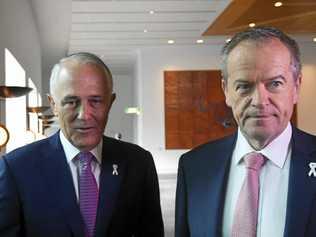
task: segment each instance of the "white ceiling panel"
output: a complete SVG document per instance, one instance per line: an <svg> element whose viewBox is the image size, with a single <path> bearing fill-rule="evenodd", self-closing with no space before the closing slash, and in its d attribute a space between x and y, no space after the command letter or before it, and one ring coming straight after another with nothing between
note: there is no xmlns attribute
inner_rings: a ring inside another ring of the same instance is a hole
<svg viewBox="0 0 316 237"><path fill-rule="evenodd" d="M53 0L31 0L31 4L34 9L45 51L50 53L43 53L43 62L53 61L56 62L57 55L52 60L45 60L60 48L60 52L71 53L82 51L86 51L91 52L103 57L104 61L108 64L114 74L127 73L131 73L136 64L136 59L137 51L145 47L153 47L158 46L175 47L178 45L196 45L196 40L202 38L205 44L223 44L224 37L218 38L214 37L210 38L202 37L202 34L232 0L112 0ZM176 42L172 45L168 45L169 38ZM66 34L60 33L62 28ZM154 14L150 14L149 11L154 11ZM45 65L49 68L53 65ZM53 32L58 32L58 34L53 34Z"/></svg>
<svg viewBox="0 0 316 237"><path fill-rule="evenodd" d="M131 0L129 1L72 1L72 12L90 12L125 13L144 13L153 10L157 12L183 12L212 11L216 12L219 4L227 0L207 0L193 1L195 0L187 1L145 1L147 0L139 1L135 1Z"/></svg>
<svg viewBox="0 0 316 237"><path fill-rule="evenodd" d="M193 30L201 30L201 23L197 22L183 22L169 23L171 22L163 23L145 22L140 22L136 24L134 23L127 23L123 24L117 23L74 23L72 25L72 32L115 32L141 32L145 29L152 32L157 31L163 31L167 32L171 31L188 30L186 31Z"/></svg>
<svg viewBox="0 0 316 237"><path fill-rule="evenodd" d="M211 14L215 14L214 12L210 12L196 13L194 12L190 13L157 13L153 14L143 13L118 13L120 14L106 13L97 14L95 13L74 13L72 16L72 22L75 23L131 23L146 22L148 23L155 22L159 23L164 22L168 22L172 23L179 22L207 22Z"/></svg>

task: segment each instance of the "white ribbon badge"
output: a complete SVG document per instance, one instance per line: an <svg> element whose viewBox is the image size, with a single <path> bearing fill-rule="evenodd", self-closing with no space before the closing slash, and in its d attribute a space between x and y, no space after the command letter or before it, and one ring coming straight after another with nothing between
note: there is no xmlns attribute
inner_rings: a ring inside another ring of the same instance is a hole
<svg viewBox="0 0 316 237"><path fill-rule="evenodd" d="M112 165L113 169L112 175L118 175L118 165L116 164L114 164Z"/></svg>
<svg viewBox="0 0 316 237"><path fill-rule="evenodd" d="M313 177L316 177L316 163L314 162L310 162L309 164L310 170L308 174L308 176L312 176L313 174Z"/></svg>

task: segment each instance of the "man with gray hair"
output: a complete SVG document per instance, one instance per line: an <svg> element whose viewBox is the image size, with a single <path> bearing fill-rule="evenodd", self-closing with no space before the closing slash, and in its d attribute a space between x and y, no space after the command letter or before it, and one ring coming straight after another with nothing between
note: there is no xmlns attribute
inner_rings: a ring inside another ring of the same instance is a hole
<svg viewBox="0 0 316 237"><path fill-rule="evenodd" d="M222 51L222 86L226 99L226 103L232 110L235 119L238 125L238 131L231 136L202 145L183 155L179 160L176 206L175 237L202 236L215 237L219 236L246 237L279 237L316 236L316 137L303 132L296 128L290 121L293 111L293 107L297 103L301 81L301 68L299 48L294 40L276 28L268 27L256 27L236 34L224 47Z"/></svg>
<svg viewBox="0 0 316 237"><path fill-rule="evenodd" d="M91 53L76 53L61 60L53 68L50 81L50 92L49 99L52 109L59 120L60 130L56 134L46 139L36 142L15 150L4 156L0 161L0 237L144 237L151 236L160 237L164 236L157 175L152 156L149 152L135 145L107 137L103 135L110 109L115 99L111 72L101 59Z"/></svg>

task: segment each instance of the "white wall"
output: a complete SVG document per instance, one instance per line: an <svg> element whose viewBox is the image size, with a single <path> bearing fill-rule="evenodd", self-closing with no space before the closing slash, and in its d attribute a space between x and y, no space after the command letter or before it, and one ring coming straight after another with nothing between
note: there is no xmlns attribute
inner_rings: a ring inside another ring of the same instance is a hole
<svg viewBox="0 0 316 237"><path fill-rule="evenodd" d="M219 69L221 45L213 46L198 45L190 47L169 46L145 49L140 51L138 57L138 66L136 82L138 86L138 90L137 101L142 110L142 115L138 117L137 143L141 145L146 149L152 152L157 167L158 173L176 173L177 169L178 160L181 154L187 150L165 150L164 115L164 98L163 75L163 70L194 70ZM300 101L298 105L298 127L308 132L316 134L316 101L315 97L316 87L316 45L308 44L301 45L302 51L302 59L304 64L303 71L303 80L301 90Z"/></svg>
<svg viewBox="0 0 316 237"><path fill-rule="evenodd" d="M14 55L26 72L26 78L32 77L31 78L41 92L41 56L40 43L36 26L33 16L30 4L28 0L0 0L0 35L1 33L0 42L0 84L4 83L4 49L8 48L13 55Z"/></svg>
<svg viewBox="0 0 316 237"><path fill-rule="evenodd" d="M33 16L30 4L28 0L1 0L0 3L0 85L4 85L5 81L5 64L4 51L6 47L15 57L24 69L26 74L26 79L31 78L37 87L39 92L42 92L41 83L41 50L40 43L36 26ZM5 124L5 104L3 100L0 100L1 113L0 122Z"/></svg>
<svg viewBox="0 0 316 237"><path fill-rule="evenodd" d="M152 153L154 157L158 173L176 173L177 169L178 159L185 150L165 150L164 113L164 100L163 71L168 70L196 70L219 69L219 58L221 46L212 46L198 45L189 47L185 46L169 46L153 48L148 48L140 51L138 61L139 65L137 74L138 78L137 82L140 89L139 94L138 103L143 113L138 118L138 125L137 142Z"/></svg>
<svg viewBox="0 0 316 237"><path fill-rule="evenodd" d="M113 79L114 87L113 89L116 94L116 99L111 109L108 122L105 133L107 135L113 137L115 133L122 133L122 140L130 142L135 142L134 133L134 121L136 115L130 114L125 114L124 110L128 107L135 107L134 98L134 80L133 76L127 75L113 75Z"/></svg>

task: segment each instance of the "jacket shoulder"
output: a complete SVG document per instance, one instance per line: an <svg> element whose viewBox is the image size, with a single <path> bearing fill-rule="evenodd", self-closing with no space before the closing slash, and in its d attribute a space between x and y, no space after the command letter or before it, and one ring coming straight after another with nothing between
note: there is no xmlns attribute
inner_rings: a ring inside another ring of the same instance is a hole
<svg viewBox="0 0 316 237"><path fill-rule="evenodd" d="M313 153L316 152L316 136L301 130L295 127L293 127L293 132L292 136L293 142L294 147L304 152L309 152Z"/></svg>
<svg viewBox="0 0 316 237"><path fill-rule="evenodd" d="M230 154L231 154L237 137L237 133L232 134L234 135L229 136L213 141L203 144L183 154L180 159L180 163L185 162L197 162L200 160L205 160L205 157L212 156L217 156L229 153Z"/></svg>
<svg viewBox="0 0 316 237"><path fill-rule="evenodd" d="M50 137L51 138L47 138L31 143L15 149L11 151L4 155L4 158L10 161L17 160L22 158L26 156L35 157L31 155L34 154L40 154L44 152L49 152L49 148L50 144L52 138Z"/></svg>
<svg viewBox="0 0 316 237"><path fill-rule="evenodd" d="M107 146L112 148L113 149L121 151L135 152L148 153L148 151L138 145L120 140L115 139L110 137L105 136L104 139L104 144Z"/></svg>

